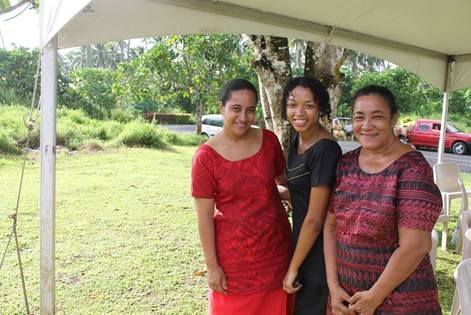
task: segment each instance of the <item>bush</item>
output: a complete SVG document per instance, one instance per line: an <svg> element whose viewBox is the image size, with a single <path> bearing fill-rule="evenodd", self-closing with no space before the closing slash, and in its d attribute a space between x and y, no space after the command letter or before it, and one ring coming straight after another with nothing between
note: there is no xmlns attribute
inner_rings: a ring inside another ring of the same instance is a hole
<svg viewBox="0 0 471 315"><path fill-rule="evenodd" d="M0 129L0 154L18 154L21 152L20 151L13 141L8 135L5 129Z"/></svg>
<svg viewBox="0 0 471 315"><path fill-rule="evenodd" d="M119 109L116 109L112 111L111 115L111 119L118 122L125 123L129 122L137 118L131 113L130 112Z"/></svg>
<svg viewBox="0 0 471 315"><path fill-rule="evenodd" d="M125 111L117 114L118 120L101 120L91 119L82 109L70 109L62 107L57 109L56 144L72 150L99 150L103 148L123 146L135 146L155 148L164 148L170 145L199 145L205 141L203 137L186 134L177 134L166 129L160 129L139 119L135 119L128 122L120 122L129 119ZM1 133L0 154L19 154L26 141L27 129L23 121L28 113L28 108L21 106L0 106L0 126ZM39 148L40 142L40 134L39 121L36 121L35 126L31 133L28 148Z"/></svg>
<svg viewBox="0 0 471 315"><path fill-rule="evenodd" d="M162 136L165 142L174 145L188 146L199 145L205 142L207 139L206 137L198 135L186 134L178 134L167 129L161 128L159 128L158 131Z"/></svg>
<svg viewBox="0 0 471 315"><path fill-rule="evenodd" d="M192 115L185 113L162 113L148 112L144 112L143 115L144 119L148 121L152 121L154 120L159 124L193 124L194 122Z"/></svg>
<svg viewBox="0 0 471 315"><path fill-rule="evenodd" d="M164 140L161 133L152 125L147 123L137 122L131 122L126 125L121 133L118 138L120 142L127 146L132 147L164 148L169 145Z"/></svg>
<svg viewBox="0 0 471 315"><path fill-rule="evenodd" d="M189 146L197 146L202 144L207 141L207 138L203 136L199 135L183 134L178 134L178 136L176 140L176 142L170 143L174 145Z"/></svg>

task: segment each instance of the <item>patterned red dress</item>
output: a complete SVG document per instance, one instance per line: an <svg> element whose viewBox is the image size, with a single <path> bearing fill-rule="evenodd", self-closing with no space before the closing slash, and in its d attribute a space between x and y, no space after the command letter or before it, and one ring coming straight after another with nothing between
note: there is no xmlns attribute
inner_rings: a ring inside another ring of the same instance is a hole
<svg viewBox="0 0 471 315"><path fill-rule="evenodd" d="M214 215L217 259L227 278L228 297L210 290L209 303L210 314L230 314L285 315L288 307L288 298L282 289L282 282L288 267L290 256L291 228L285 211L281 203L275 181L275 177L284 173L285 160L277 137L271 131L263 130L262 146L257 153L247 158L236 161L228 161L205 143L196 152L193 158L192 173L192 197L214 199L216 209Z"/></svg>
<svg viewBox="0 0 471 315"><path fill-rule="evenodd" d="M440 213L442 205L440 192L434 183L432 170L420 152L414 151L405 154L382 171L374 174L363 172L358 165L359 148L344 155L337 168L337 181L328 210L335 213L337 228L336 234L337 244L337 266L340 284L351 295L359 291L369 290L379 278L394 251L398 248L398 228L410 228L431 231ZM434 274L428 254L419 264L414 272L390 294L378 308L374 314L441 314ZM329 306L328 314L332 314Z"/></svg>

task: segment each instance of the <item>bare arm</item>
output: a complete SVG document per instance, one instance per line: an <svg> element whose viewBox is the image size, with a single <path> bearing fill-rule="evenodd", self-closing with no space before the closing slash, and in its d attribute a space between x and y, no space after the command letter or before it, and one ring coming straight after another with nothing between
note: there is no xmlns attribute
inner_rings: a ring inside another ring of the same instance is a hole
<svg viewBox="0 0 471 315"><path fill-rule="evenodd" d="M291 198L290 195L289 189L285 186L281 185L277 185L279 195L280 195L281 200L290 201Z"/></svg>
<svg viewBox="0 0 471 315"><path fill-rule="evenodd" d="M283 281L283 285L286 292L290 293L295 292L301 288L299 287L294 288L293 284L298 274L298 271L304 260L316 241L322 229L324 222L326 209L328 201L330 190L329 186L319 186L311 188L310 194L310 200L307 213L301 228L299 236L292 259L291 260L288 271Z"/></svg>
<svg viewBox="0 0 471 315"><path fill-rule="evenodd" d="M338 279L336 259L336 221L334 213L327 213L327 215L324 227L324 255L326 268L327 280L328 285L331 297L331 303L333 314L349 314L350 312L347 307L343 303L348 301L350 297L341 286Z"/></svg>
<svg viewBox="0 0 471 315"><path fill-rule="evenodd" d="M427 231L415 229L403 228L399 228L399 246L393 253L380 277L377 281L369 290L358 292L350 298L351 309L365 315L373 314L376 309L393 290L401 283L409 277L411 273L415 270L424 257L431 250L431 233Z"/></svg>
<svg viewBox="0 0 471 315"><path fill-rule="evenodd" d="M220 267L217 260L215 240L215 236L214 221L213 217L215 204L214 199L194 198L197 215L198 229L199 231L200 239L204 254L208 275L208 284L211 289L221 293L226 294L227 285L225 275L223 271Z"/></svg>

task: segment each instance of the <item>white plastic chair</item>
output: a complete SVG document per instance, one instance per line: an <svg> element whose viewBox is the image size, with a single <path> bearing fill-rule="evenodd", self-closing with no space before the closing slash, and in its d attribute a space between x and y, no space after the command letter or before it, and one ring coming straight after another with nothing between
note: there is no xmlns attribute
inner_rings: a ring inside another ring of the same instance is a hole
<svg viewBox="0 0 471 315"><path fill-rule="evenodd" d="M462 228L463 249L462 252L463 256L463 260L471 260L471 209L463 212L460 216L460 220ZM455 291L453 301L450 313L450 315L457 315L460 307L460 302L464 299L461 297L467 297L466 299L469 303L471 296L471 290L468 296L457 292L459 291L458 282ZM467 313L462 310L462 314L469 314L471 315L471 309L469 313ZM456 271L455 273L455 280L456 278ZM471 282L469 284L471 287Z"/></svg>
<svg viewBox="0 0 471 315"><path fill-rule="evenodd" d="M456 242L456 249L459 253L462 250L463 244L464 233L471 227L471 211L468 207L468 194L466 190L462 181L460 179L460 185L463 197L461 202L461 206L459 219L457 223L457 230L458 232ZM469 255L465 255L463 252L463 257L471 258L471 252Z"/></svg>
<svg viewBox="0 0 471 315"><path fill-rule="evenodd" d="M462 204L461 208L463 209L463 203L465 199L467 204L467 194L462 193L466 191L464 185L459 177L459 167L457 163L442 163L440 164L435 164L433 167L434 180L440 190L442 195L443 205L442 213L436 222L443 224L443 228L441 246L442 250L446 250L448 231L448 224L450 212L451 200L457 198L462 198Z"/></svg>
<svg viewBox="0 0 471 315"><path fill-rule="evenodd" d="M454 275L457 290L458 294L454 296L458 296L458 300L459 310L464 315L471 315L471 259L467 259L460 262L455 270ZM454 315L458 313L458 309L455 313L453 307L455 304L455 299L452 307L451 315Z"/></svg>
<svg viewBox="0 0 471 315"><path fill-rule="evenodd" d="M435 271L436 263L436 255L438 244L438 233L434 230L432 230L431 235L432 242L432 246L430 251L429 253L430 261L434 271Z"/></svg>

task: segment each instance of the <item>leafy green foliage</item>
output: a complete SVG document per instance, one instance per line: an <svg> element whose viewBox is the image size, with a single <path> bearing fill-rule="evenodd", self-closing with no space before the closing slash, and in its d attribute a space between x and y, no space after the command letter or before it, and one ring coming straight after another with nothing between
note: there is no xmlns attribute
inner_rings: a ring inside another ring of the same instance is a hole
<svg viewBox="0 0 471 315"><path fill-rule="evenodd" d="M174 108L179 108L186 112L194 112L198 104L202 104L210 111L217 111L218 101L218 94L221 84L231 78L238 77L255 78L255 74L250 66L250 50L241 44L239 35L223 34L208 35L174 36L158 38L152 48L129 63L121 63L113 75L113 92L120 107L137 112L167 112Z"/></svg>
<svg viewBox="0 0 471 315"><path fill-rule="evenodd" d="M383 85L389 88L394 93L399 110L401 115L408 115L413 114L420 118L439 118L441 113L442 101L442 94L439 89L425 82L415 75L399 67L394 67L381 72L370 71L361 73L355 77L350 70L344 70L345 77L342 83L342 95L337 113L338 116L349 116L351 113L351 102L356 90L364 86L371 84ZM451 120L456 121L471 122L471 89L465 89L451 93L450 98L449 112Z"/></svg>
<svg viewBox="0 0 471 315"><path fill-rule="evenodd" d="M0 103L4 103L8 104L15 103L20 103L27 104L31 103L31 99L33 91L39 53L37 49L31 50L24 48L16 48L10 51L0 49Z"/></svg>
<svg viewBox="0 0 471 315"><path fill-rule="evenodd" d="M72 108L81 108L92 117L98 119L105 119L110 117L112 109L115 108L115 99L112 93L112 74L109 70L97 68L81 68L70 73L69 78L70 82L64 98L67 101L66 106Z"/></svg>
<svg viewBox="0 0 471 315"><path fill-rule="evenodd" d="M147 113L143 113L143 115L144 119L150 122L154 122L158 124L194 124L193 116L187 113L161 113L145 112Z"/></svg>
<svg viewBox="0 0 471 315"><path fill-rule="evenodd" d="M17 154L20 152L18 148L13 144L10 137L5 129L1 128L0 129L0 154Z"/></svg>
<svg viewBox="0 0 471 315"><path fill-rule="evenodd" d="M72 150L78 150L88 146L103 148L125 146L133 146L157 148L167 147L171 145L195 145L203 143L206 139L193 135L182 135L163 129L158 128L154 125L135 118L131 120L129 116L117 115L117 120L97 120L90 117L82 109L70 109L62 107L57 110L57 118L56 137L57 145ZM23 121L27 115L27 109L22 106L0 106L0 154L19 154L26 140L27 130ZM29 142L29 148L37 149L40 143L39 126L39 121L36 121Z"/></svg>
<svg viewBox="0 0 471 315"><path fill-rule="evenodd" d="M119 141L127 146L132 147L164 148L168 145L161 136L161 135L153 125L147 123L137 122L133 122L126 125L123 131L119 136Z"/></svg>

